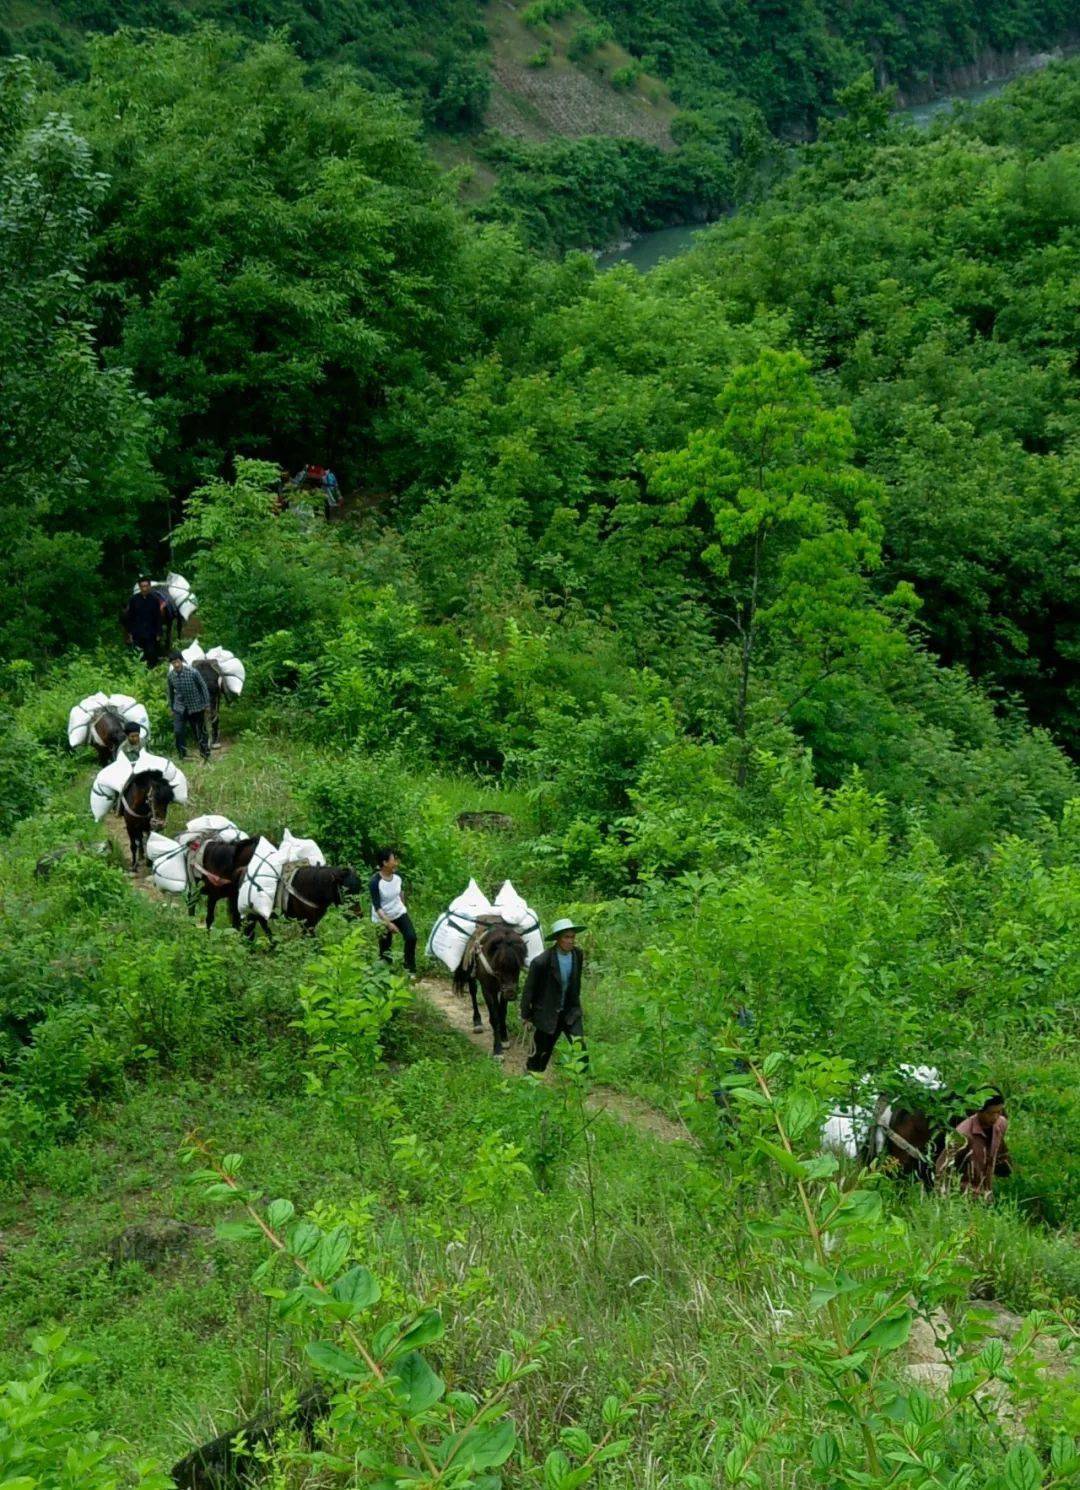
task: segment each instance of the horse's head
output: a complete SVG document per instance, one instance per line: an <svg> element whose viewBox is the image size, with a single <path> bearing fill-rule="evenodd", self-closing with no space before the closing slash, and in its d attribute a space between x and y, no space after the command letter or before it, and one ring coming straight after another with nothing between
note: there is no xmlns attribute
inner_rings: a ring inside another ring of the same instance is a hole
<svg viewBox="0 0 1080 1490"><path fill-rule="evenodd" d="M361 908L358 902L365 889L360 878L352 865L334 868L333 873L338 892L339 903L350 902L348 913L353 916L360 914Z"/></svg>
<svg viewBox="0 0 1080 1490"><path fill-rule="evenodd" d="M142 772L133 778L133 786L143 785L143 800L145 813L149 816L152 829L161 833L165 828L168 808L175 799L175 792L172 786L159 771Z"/></svg>
<svg viewBox="0 0 1080 1490"><path fill-rule="evenodd" d="M520 931L504 922L494 925L484 940L483 952L498 983L499 994L507 998L516 997L519 980L527 957L527 948Z"/></svg>

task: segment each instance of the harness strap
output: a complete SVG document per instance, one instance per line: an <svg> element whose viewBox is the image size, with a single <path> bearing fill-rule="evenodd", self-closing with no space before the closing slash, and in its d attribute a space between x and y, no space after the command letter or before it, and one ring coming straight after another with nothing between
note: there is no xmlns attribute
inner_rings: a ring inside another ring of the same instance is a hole
<svg viewBox="0 0 1080 1490"><path fill-rule="evenodd" d="M888 1138L888 1139L919 1164L924 1164L928 1162L926 1156L919 1151L907 1140L897 1133L887 1124L878 1119L877 1126Z"/></svg>

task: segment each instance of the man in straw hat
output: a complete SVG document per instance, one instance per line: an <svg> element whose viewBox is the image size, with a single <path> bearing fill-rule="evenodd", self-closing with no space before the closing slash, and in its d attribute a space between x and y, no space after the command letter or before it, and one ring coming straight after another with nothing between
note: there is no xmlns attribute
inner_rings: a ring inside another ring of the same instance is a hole
<svg viewBox="0 0 1080 1490"><path fill-rule="evenodd" d="M580 996L583 956L576 944L576 935L585 929L564 918L555 921L549 933L553 944L533 961L529 968L522 997L521 1012L523 1020L535 1026L534 1051L527 1061L527 1069L537 1073L545 1071L560 1033L571 1041L584 1040Z"/></svg>

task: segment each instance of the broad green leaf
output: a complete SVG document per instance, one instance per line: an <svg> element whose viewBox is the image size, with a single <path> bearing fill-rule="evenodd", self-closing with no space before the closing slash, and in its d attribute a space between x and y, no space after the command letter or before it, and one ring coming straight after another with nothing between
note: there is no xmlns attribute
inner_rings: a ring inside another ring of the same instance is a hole
<svg viewBox="0 0 1080 1490"><path fill-rule="evenodd" d="M803 1179L803 1171L800 1161L793 1155L788 1153L782 1146L764 1138L757 1137L754 1141L755 1146L771 1158L788 1174L797 1179Z"/></svg>
<svg viewBox="0 0 1080 1490"><path fill-rule="evenodd" d="M253 1222L233 1221L220 1221L215 1224L215 1234L219 1239L229 1241L239 1241L252 1239L261 1235L259 1228Z"/></svg>
<svg viewBox="0 0 1080 1490"><path fill-rule="evenodd" d="M403 1350L421 1348L441 1338L444 1332L444 1323L439 1309L429 1309L421 1313L409 1326L402 1336L398 1347Z"/></svg>
<svg viewBox="0 0 1080 1490"><path fill-rule="evenodd" d="M335 1277L348 1254L352 1239L346 1226L337 1226L330 1232L323 1236L311 1256L309 1266L315 1277L322 1281L328 1282Z"/></svg>
<svg viewBox="0 0 1080 1490"><path fill-rule="evenodd" d="M445 1390L445 1385L419 1353L413 1350L394 1366L394 1379L400 1389L400 1397L407 1416L415 1416L426 1411L441 1398Z"/></svg>
<svg viewBox="0 0 1080 1490"><path fill-rule="evenodd" d="M352 1313L360 1313L379 1300L381 1293L380 1285L368 1268L362 1266L355 1266L333 1283L331 1290L332 1298L340 1303L350 1305Z"/></svg>
<svg viewBox="0 0 1080 1490"><path fill-rule="evenodd" d="M884 1319L871 1329L858 1343L865 1350L894 1351L906 1342L910 1334L912 1319L912 1311L907 1308Z"/></svg>
<svg viewBox="0 0 1080 1490"><path fill-rule="evenodd" d="M1007 1454L1004 1467L1004 1483L1008 1490L1038 1490L1042 1483L1042 1474L1038 1461L1029 1447L1025 1444L1017 1444Z"/></svg>
<svg viewBox="0 0 1080 1490"><path fill-rule="evenodd" d="M277 1231L286 1225L292 1218L295 1213L295 1208L292 1202L285 1198L279 1198L271 1202L267 1208L266 1219L271 1228Z"/></svg>
<svg viewBox="0 0 1080 1490"><path fill-rule="evenodd" d="M333 1342L309 1342L306 1346L306 1354L317 1368L330 1374L351 1379L362 1379L370 1374L367 1365L359 1358L349 1353Z"/></svg>

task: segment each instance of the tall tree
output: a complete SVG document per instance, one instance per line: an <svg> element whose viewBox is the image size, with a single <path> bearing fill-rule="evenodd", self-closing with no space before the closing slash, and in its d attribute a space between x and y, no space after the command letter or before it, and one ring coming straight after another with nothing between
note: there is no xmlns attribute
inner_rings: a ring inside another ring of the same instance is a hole
<svg viewBox="0 0 1080 1490"><path fill-rule="evenodd" d="M789 654L785 671L791 680L784 712L840 670L881 666L905 646L885 606L876 602L866 577L881 564L880 487L852 464L854 436L846 410L826 408L801 354L766 350L752 363L737 370L717 400L718 424L693 432L683 449L655 457L651 464L652 490L667 500L666 523L690 526L700 537L700 562L709 577L718 617L737 642L738 666L732 726L741 742L737 779L746 781L749 710L754 674L764 641ZM899 587L888 603L907 606L914 600L910 587Z"/></svg>
<svg viewBox="0 0 1080 1490"><path fill-rule="evenodd" d="M93 168L90 148L64 115L50 114L34 125L34 95L27 64L18 59L0 62L0 549L0 654L28 655L87 636L103 607L102 577L119 572L138 533L139 517L160 495L148 463L148 415L124 371L103 369L97 355L84 273L95 212L107 184Z"/></svg>

